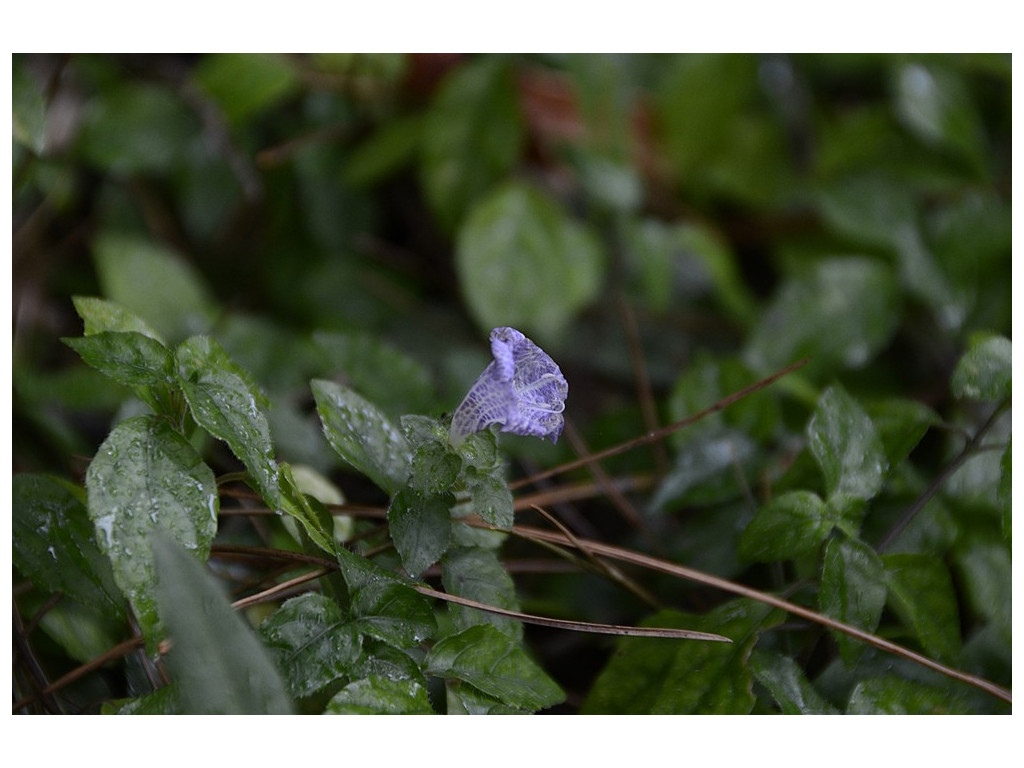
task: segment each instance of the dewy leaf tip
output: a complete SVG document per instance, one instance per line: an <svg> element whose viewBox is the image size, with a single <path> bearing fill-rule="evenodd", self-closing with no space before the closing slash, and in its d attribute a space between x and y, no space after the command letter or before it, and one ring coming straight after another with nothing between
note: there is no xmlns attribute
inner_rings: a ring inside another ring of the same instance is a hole
<svg viewBox="0 0 1024 768"><path fill-rule="evenodd" d="M491 331L490 338L493 360L476 380L454 414L450 431L450 441L457 446L468 436L495 424L504 432L546 438L556 442L564 426L564 406L568 391L568 385L558 366L548 354L515 328L499 327Z"/></svg>

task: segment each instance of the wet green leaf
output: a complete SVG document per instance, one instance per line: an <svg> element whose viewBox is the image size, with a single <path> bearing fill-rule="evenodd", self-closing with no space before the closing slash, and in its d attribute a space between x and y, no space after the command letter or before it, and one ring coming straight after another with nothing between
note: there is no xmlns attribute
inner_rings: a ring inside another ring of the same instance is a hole
<svg viewBox="0 0 1024 768"><path fill-rule="evenodd" d="M76 351L86 363L110 378L133 389L139 397L157 412L169 416L175 415L171 399L171 390L174 380L174 365L170 351L158 341L141 333L130 331L126 332L102 332L81 337L61 339L64 343Z"/></svg>
<svg viewBox="0 0 1024 768"><path fill-rule="evenodd" d="M413 680L396 680L383 676L374 676L351 682L335 695L328 704L324 714L342 715L347 714L388 714L415 715L436 714L430 704L425 687Z"/></svg>
<svg viewBox="0 0 1024 768"><path fill-rule="evenodd" d="M814 551L827 537L834 525L826 505L816 493L798 490L784 493L760 508L740 539L739 550L740 557L748 561L769 562L788 559Z"/></svg>
<svg viewBox="0 0 1024 768"><path fill-rule="evenodd" d="M89 515L95 527L97 544L111 561L115 581L132 605L148 640L159 634L155 602L155 578L150 538L153 531L161 529L201 560L206 560L217 526L219 499L213 474L188 442L163 419L155 416L141 416L126 420L117 425L100 447L86 474Z"/></svg>
<svg viewBox="0 0 1024 768"><path fill-rule="evenodd" d="M471 627L436 643L427 656L425 663L427 674L436 677L459 679L506 704L530 710L542 709L562 702L566 696L559 687L525 652L520 645L493 626L486 624Z"/></svg>
<svg viewBox="0 0 1024 768"><path fill-rule="evenodd" d="M258 491L272 510L280 506L278 470L268 424L262 409L268 406L267 400L246 372L235 364L216 340L208 337L193 337L182 343L175 352L178 378L195 421L214 436L224 441L245 466Z"/></svg>
<svg viewBox="0 0 1024 768"><path fill-rule="evenodd" d="M889 467L883 445L871 420L856 401L840 385L833 385L823 393L807 426L809 447L824 475L827 493L831 496L849 496L866 500L876 496L882 487Z"/></svg>
<svg viewBox="0 0 1024 768"><path fill-rule="evenodd" d="M699 617L665 609L643 622L644 626L675 627L716 633L731 638L733 643L665 640L658 638L627 638L618 642L616 652L595 682L581 710L583 714L690 714L694 713L747 714L753 709L752 675L748 665L748 659L760 631L779 622L781 614L753 601L735 600Z"/></svg>
<svg viewBox="0 0 1024 768"><path fill-rule="evenodd" d="M446 591L450 594L501 608L516 611L520 609L514 582L493 551L479 547L452 547L442 559L442 582ZM465 629L473 625L485 623L492 624L514 640L521 641L523 636L522 622L451 603L447 608L457 629Z"/></svg>
<svg viewBox="0 0 1024 768"><path fill-rule="evenodd" d="M755 651L750 658L750 667L757 681L768 689L783 714L828 715L839 714L835 708L822 698L807 679L802 670L793 659L774 653Z"/></svg>
<svg viewBox="0 0 1024 768"><path fill-rule="evenodd" d="M450 493L424 495L409 487L398 492L392 499L387 512L390 535L407 571L413 578L438 561L451 544L452 530L450 510L455 500Z"/></svg>
<svg viewBox="0 0 1024 768"><path fill-rule="evenodd" d="M133 699L124 699L108 702L103 705L103 714L129 715L174 715L183 714L177 692L177 685L171 684L140 697Z"/></svg>
<svg viewBox="0 0 1024 768"><path fill-rule="evenodd" d="M524 138L524 131L512 72L508 62L499 57L480 60L459 68L443 83L428 111L422 134L420 176L427 200L443 227L453 229L475 202L511 171L520 153Z"/></svg>
<svg viewBox="0 0 1024 768"><path fill-rule="evenodd" d="M886 575L881 559L871 547L855 539L835 538L827 544L824 557L818 598L820 610L828 616L868 632L874 632L879 624L887 597ZM839 632L832 632L843 660L849 668L866 649L865 644Z"/></svg>
<svg viewBox="0 0 1024 768"><path fill-rule="evenodd" d="M937 714L970 714L971 712L958 697L950 695L950 691L901 677L884 677L865 680L859 683L851 694L847 709L847 714L907 714L914 715Z"/></svg>
<svg viewBox="0 0 1024 768"><path fill-rule="evenodd" d="M807 371L825 373L840 365L851 368L862 368L889 342L899 323L901 296L892 269L879 261L861 257L825 257L816 260L806 271L788 278L781 286L747 342L745 358L754 369L763 372L774 371L805 356L813 357Z"/></svg>
<svg viewBox="0 0 1024 768"><path fill-rule="evenodd" d="M96 544L93 529L81 491L58 479L46 475L32 474L15 474L12 481L12 552L14 565L23 576L31 579L38 588L55 593L64 593L83 604L117 617L123 616L123 601L114 580L109 562Z"/></svg>
<svg viewBox="0 0 1024 768"><path fill-rule="evenodd" d="M604 255L601 245L588 228L568 216L563 209L538 188L521 182L510 182L476 204L458 233L456 265L464 298L480 328L487 331L496 326L512 326L541 341L557 340L578 311L596 298L604 277Z"/></svg>
<svg viewBox="0 0 1024 768"><path fill-rule="evenodd" d="M71 298L77 312L84 322L84 335L88 336L106 332L138 332L163 344L163 340L159 335L147 322L133 312L115 302L96 297L76 296Z"/></svg>
<svg viewBox="0 0 1024 768"><path fill-rule="evenodd" d="M508 705L457 679L449 679L445 683L447 714L452 715L515 715L530 714L529 710Z"/></svg>
<svg viewBox="0 0 1024 768"><path fill-rule="evenodd" d="M959 361L952 377L951 386L953 393L956 397L974 400L993 401L1003 400L1011 395L1012 387L1012 345L1009 339L999 336L990 336L974 340L968 350Z"/></svg>
<svg viewBox="0 0 1024 768"><path fill-rule="evenodd" d="M481 473L470 470L466 474L467 489L471 496L470 509L486 522L500 530L511 530L514 523L514 508L513 499L506 482L499 476L489 473Z"/></svg>
<svg viewBox="0 0 1024 768"><path fill-rule="evenodd" d="M358 555L341 548L337 554L342 574L348 586L352 624L360 633L397 648L407 648L415 646L434 635L438 630L431 603L396 575Z"/></svg>
<svg viewBox="0 0 1024 768"><path fill-rule="evenodd" d="M949 571L942 561L930 555L906 553L883 555L890 605L919 640L926 653L942 661L951 662L960 654L961 645L959 611Z"/></svg>
<svg viewBox="0 0 1024 768"><path fill-rule="evenodd" d="M402 432L374 405L353 391L337 383L324 380L315 380L311 384L325 435L333 448L348 464L363 473L387 493L395 493L404 486L408 478L411 458L409 444Z"/></svg>
<svg viewBox="0 0 1024 768"><path fill-rule="evenodd" d="M273 664L267 651L254 632L231 607L222 589L195 558L166 534L152 536L152 546L158 580L157 589L160 616L170 632L173 644L167 661L177 686L183 711L193 714L291 714L292 705L280 676Z"/></svg>
<svg viewBox="0 0 1024 768"><path fill-rule="evenodd" d="M292 695L298 697L309 696L337 679L348 676L354 668L362 650L360 637L336 603L321 594L311 593L288 600L271 616L260 625L259 632L266 644Z"/></svg>

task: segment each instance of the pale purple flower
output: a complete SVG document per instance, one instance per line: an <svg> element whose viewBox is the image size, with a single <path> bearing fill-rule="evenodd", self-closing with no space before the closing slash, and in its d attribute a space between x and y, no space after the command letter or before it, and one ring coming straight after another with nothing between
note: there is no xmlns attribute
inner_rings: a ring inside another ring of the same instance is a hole
<svg viewBox="0 0 1024 768"><path fill-rule="evenodd" d="M510 327L498 327L490 333L491 350L494 359L477 379L454 414L450 432L450 441L457 446L469 435L482 430L493 424L500 425L501 431L550 439L556 442L564 426L563 410L568 391L568 385L557 364L542 350L520 332Z"/></svg>

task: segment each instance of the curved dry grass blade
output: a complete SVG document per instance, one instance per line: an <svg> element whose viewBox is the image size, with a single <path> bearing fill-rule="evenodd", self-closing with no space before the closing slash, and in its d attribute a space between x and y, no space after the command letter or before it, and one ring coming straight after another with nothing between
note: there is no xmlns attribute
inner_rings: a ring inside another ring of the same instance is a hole
<svg viewBox="0 0 1024 768"><path fill-rule="evenodd" d="M449 594L421 585L412 585L415 590L424 595L532 624L567 630L610 635L698 640L731 643L732 639L719 635L681 629L658 627L638 627L556 619L508 610Z"/></svg>
<svg viewBox="0 0 1024 768"><path fill-rule="evenodd" d="M986 692L1008 703L1012 703L1012 692L990 681L949 667L904 647L774 595L753 589L740 584L673 563L596 541L586 540L584 545L595 554L704 584L718 589L755 600L843 633L882 650L915 662L951 678L963 682ZM541 529L524 526L515 526L512 532L524 538L570 547L574 545L571 539L563 535Z"/></svg>

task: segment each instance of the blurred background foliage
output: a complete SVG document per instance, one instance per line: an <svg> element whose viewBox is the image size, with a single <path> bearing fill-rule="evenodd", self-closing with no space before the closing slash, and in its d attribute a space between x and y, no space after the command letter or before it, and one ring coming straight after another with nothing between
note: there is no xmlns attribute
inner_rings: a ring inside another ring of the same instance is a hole
<svg viewBox="0 0 1024 768"><path fill-rule="evenodd" d="M576 533L635 546L714 573L772 589L815 574L816 559L761 566L740 539L758 505L790 489L822 488L803 431L822 391L838 383L872 416L894 472L864 522L867 539L883 535L987 417L992 405L959 398L949 385L959 358L984 335L1011 336L1011 60L1009 55L427 55L371 54L39 55L13 57L14 472L51 472L77 482L112 424L144 407L87 367L58 339L82 332L71 296L104 296L134 311L172 344L196 333L212 334L263 387L273 406L268 414L279 458L333 474L349 498L379 501L369 485L343 475L321 435L308 384L313 377L341 380L393 414L450 412L487 360L486 335L493 325L517 326L559 361L569 381L570 436L555 447L504 435L514 477L639 435L655 424L680 419L804 356L812 359L799 373L656 446L638 449L602 464L611 475L637 475L639 519L630 519L605 498L557 508ZM934 553L951 566L965 637L993 622L1008 633L1009 550L998 535L1009 495L999 495L1000 452L987 450L965 464L901 535L898 551ZM548 576L518 578L525 608L561 616L636 622L647 607L598 578ZM612 647L605 641L530 628L539 656L578 706ZM1009 657L998 652L999 632L974 653L973 668L1009 683ZM828 694L853 685L812 647L805 662ZM673 600L674 607L701 612L720 600L696 588ZM50 629L72 659L114 643L103 635L70 651L53 618ZM208 445L209 462L218 474L238 468L223 447ZM993 441L1009 437L1008 413L990 431Z"/></svg>

